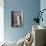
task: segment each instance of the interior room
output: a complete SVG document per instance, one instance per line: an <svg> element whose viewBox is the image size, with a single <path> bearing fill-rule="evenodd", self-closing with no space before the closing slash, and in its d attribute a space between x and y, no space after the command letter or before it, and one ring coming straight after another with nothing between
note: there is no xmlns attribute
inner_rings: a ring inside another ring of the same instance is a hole
<svg viewBox="0 0 46 46"><path fill-rule="evenodd" d="M46 3L46 0L0 0L0 46L46 46L46 5L45 7Z"/></svg>

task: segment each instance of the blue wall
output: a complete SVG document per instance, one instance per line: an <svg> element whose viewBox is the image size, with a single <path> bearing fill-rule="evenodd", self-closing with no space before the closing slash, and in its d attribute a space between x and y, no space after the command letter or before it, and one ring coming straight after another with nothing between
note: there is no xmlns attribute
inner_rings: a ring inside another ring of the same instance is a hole
<svg viewBox="0 0 46 46"><path fill-rule="evenodd" d="M45 26L46 28L46 10L43 12L42 18L43 16L43 21L44 22L40 21L40 25ZM46 4L46 0L41 0L40 3L40 10L43 11L41 10L46 9Z"/></svg>
<svg viewBox="0 0 46 46"><path fill-rule="evenodd" d="M36 17L35 11L36 12L39 8L40 10L40 0L4 0L4 7L5 5L4 10L4 21L5 19L4 24L5 28L4 26L5 34L4 32L5 38L5 40L10 41L17 41L21 38L23 37L31 30L32 26L32 21L34 17ZM11 11L13 10L23 10L24 12L24 26L21 28L12 28L11 25Z"/></svg>

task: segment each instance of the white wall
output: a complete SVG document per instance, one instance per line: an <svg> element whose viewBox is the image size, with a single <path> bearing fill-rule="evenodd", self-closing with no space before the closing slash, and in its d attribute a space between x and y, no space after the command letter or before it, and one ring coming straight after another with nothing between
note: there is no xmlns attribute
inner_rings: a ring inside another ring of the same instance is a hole
<svg viewBox="0 0 46 46"><path fill-rule="evenodd" d="M4 6L4 2L3 4L4 0L0 0L0 42L4 41L4 7L3 9Z"/></svg>

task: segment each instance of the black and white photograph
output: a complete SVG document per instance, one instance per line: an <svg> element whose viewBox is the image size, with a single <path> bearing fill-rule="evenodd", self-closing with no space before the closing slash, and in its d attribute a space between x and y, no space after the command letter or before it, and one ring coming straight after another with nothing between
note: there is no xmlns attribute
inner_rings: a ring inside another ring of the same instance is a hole
<svg viewBox="0 0 46 46"><path fill-rule="evenodd" d="M21 11L12 11L11 14L11 26L14 27L21 27L23 22L23 12Z"/></svg>

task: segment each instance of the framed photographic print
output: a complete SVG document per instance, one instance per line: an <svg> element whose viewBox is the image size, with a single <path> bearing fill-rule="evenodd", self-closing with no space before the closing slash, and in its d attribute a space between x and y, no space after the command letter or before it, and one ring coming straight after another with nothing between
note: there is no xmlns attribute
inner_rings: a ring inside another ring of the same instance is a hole
<svg viewBox="0 0 46 46"><path fill-rule="evenodd" d="M11 14L11 26L14 27L22 27L23 25L23 11L12 11Z"/></svg>

